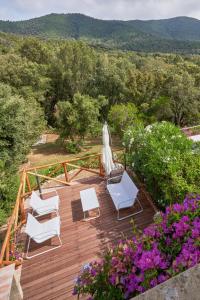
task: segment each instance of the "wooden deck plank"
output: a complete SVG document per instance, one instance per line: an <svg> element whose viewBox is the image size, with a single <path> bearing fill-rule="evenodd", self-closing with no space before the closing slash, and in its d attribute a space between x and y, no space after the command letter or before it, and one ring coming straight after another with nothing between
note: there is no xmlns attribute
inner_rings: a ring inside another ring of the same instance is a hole
<svg viewBox="0 0 200 300"><path fill-rule="evenodd" d="M74 280L77 276L80 269L85 263L97 258L106 248L109 244L114 244L122 237L132 237L132 227L130 223L130 219L126 219L120 222L116 220L117 214L111 199L105 188L105 181L96 176L75 182L72 186L61 188L57 190L61 201L60 205L61 227L61 238L63 243L62 247L56 250L23 262L21 282L24 294L24 300L35 300L76 299L72 295ZM101 217L87 222L83 222L83 215L80 198L80 191L94 186L100 203ZM153 216L155 212L149 201L145 198L145 194L140 192L139 197L144 209L143 213L134 216L134 220L139 229L143 229L152 222Z"/></svg>

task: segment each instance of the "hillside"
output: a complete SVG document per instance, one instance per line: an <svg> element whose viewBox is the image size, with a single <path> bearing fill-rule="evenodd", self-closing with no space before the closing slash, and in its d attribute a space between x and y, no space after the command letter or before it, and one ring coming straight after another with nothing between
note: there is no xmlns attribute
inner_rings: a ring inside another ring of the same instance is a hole
<svg viewBox="0 0 200 300"><path fill-rule="evenodd" d="M175 52L198 53L200 52L200 21L194 18L180 17L163 20L158 20L142 21L138 20L130 21L100 20L80 14L52 14L24 21L17 21L13 22L9 21L0 21L0 31L17 34L26 35L36 35L44 38L83 39L93 44L111 48L119 48L125 50L148 51Z"/></svg>

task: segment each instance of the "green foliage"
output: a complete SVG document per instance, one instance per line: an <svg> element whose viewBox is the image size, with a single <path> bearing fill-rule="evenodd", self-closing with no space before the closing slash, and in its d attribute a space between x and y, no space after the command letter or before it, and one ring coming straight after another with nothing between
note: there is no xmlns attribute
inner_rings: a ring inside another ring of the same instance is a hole
<svg viewBox="0 0 200 300"><path fill-rule="evenodd" d="M70 152L78 151L80 141L86 135L99 136L103 121L110 119L117 134L121 136L123 131L130 124L136 125L140 119L145 125L158 121L167 120L182 126L196 125L199 120L200 112L199 99L200 69L200 59L198 55L183 56L175 54L141 54L132 52L108 51L101 47L90 47L86 42L71 40L51 40L0 33L0 99L1 103L0 112L0 156L1 188L4 207L10 207L5 203L15 199L16 186L14 178L20 165L24 160L27 153L44 126L44 115L47 122L54 130L59 130ZM44 30L48 31L48 36L56 36L62 30L64 39L68 36L78 38L83 35L88 38L91 29L99 40L104 38L106 33L109 41L110 35L104 22L98 22L101 29L90 25L97 20L78 15L66 15L60 16L54 14L43 19L42 29L34 25L34 19L29 27L23 26L24 33L39 34ZM121 23L117 30L112 33L112 45L116 46L115 38L120 30L120 38L117 43L117 47L133 49L126 43L135 44L130 38L138 39L138 34L133 35L128 29L123 38L124 27ZM186 171L191 182L190 189L193 189L195 171L190 172L198 163L198 155L194 158L191 153L191 157L187 156L188 166L193 164L192 168L184 166L182 173ZM179 190L183 191L189 188L177 173L170 185L174 182L180 186ZM18 32L21 25L0 22L0 28L10 26ZM151 47L158 47L156 43L151 40ZM198 153L200 147L196 146L193 152ZM109 24L111 32L112 26L116 26L115 22ZM141 47L142 43L137 40L137 47ZM145 32L145 38L148 45L149 41ZM164 46L168 47L167 39ZM123 46L119 43L123 39ZM105 38L104 43L109 43ZM86 27L83 25L88 22Z"/></svg>
<svg viewBox="0 0 200 300"><path fill-rule="evenodd" d="M199 192L200 160L200 154L198 146L195 152L193 150L193 144L179 129L172 124L165 122L160 123L156 123L145 128L141 126L128 129L125 135L125 143L128 153L129 162L136 171L144 179L148 189L161 207L165 207L173 202L182 201L186 193L193 192Z"/></svg>
<svg viewBox="0 0 200 300"><path fill-rule="evenodd" d="M72 102L66 101L58 102L58 106L57 119L58 127L60 130L61 138L65 139L66 138L70 138L73 140L77 136L83 139L86 134L92 134L95 130L98 123L99 112L102 106L106 103L102 98L94 99L87 95L81 95L78 93L74 95Z"/></svg>
<svg viewBox="0 0 200 300"><path fill-rule="evenodd" d="M43 114L41 109L38 105L34 99L29 99L28 104L23 98L16 95L13 96L10 87L2 84L0 86L0 143L1 155L6 158L6 163L10 165L14 162L15 163L21 162L25 157L31 146L35 141L41 132L44 127L44 123Z"/></svg>
<svg viewBox="0 0 200 300"><path fill-rule="evenodd" d="M35 62L39 64L44 64L48 63L49 59L50 59L47 47L44 47L44 46L39 40L35 39L31 38L33 39L26 39L22 45L19 50L22 57L26 57L29 60L33 62Z"/></svg>
<svg viewBox="0 0 200 300"><path fill-rule="evenodd" d="M0 81L11 86L14 93L20 94L25 98L32 97L36 99L40 102L42 102L44 98L44 91L47 87L47 80L44 75L46 71L45 72L45 67L37 65L38 64L21 57L17 54L11 54L9 53L4 55L0 55Z"/></svg>
<svg viewBox="0 0 200 300"><path fill-rule="evenodd" d="M82 39L96 46L100 46L106 48L113 48L146 52L166 52L199 53L200 29L200 21L192 18L180 17L164 20L141 21L137 20L131 21L99 20L80 14L52 14L25 21L9 22L11 21L0 21L0 30L6 32L24 35L33 35L46 38L77 39Z"/></svg>
<svg viewBox="0 0 200 300"><path fill-rule="evenodd" d="M10 208L9 203L12 203L15 199L19 181L18 182L16 173L20 164L23 162L32 145L38 137L43 129L45 124L42 111L34 99L29 98L29 102L28 103L21 97L17 95L13 95L10 87L1 83L0 86L0 153L1 157L0 170L0 191L1 205L0 209L4 208L7 212Z"/></svg>
<svg viewBox="0 0 200 300"><path fill-rule="evenodd" d="M82 145L81 141L75 141L69 140L64 143L66 149L68 153L73 153L71 154L79 153L81 150L81 143Z"/></svg>
<svg viewBox="0 0 200 300"><path fill-rule="evenodd" d="M84 43L71 41L72 42L64 42L58 50L55 57L52 61L50 65L50 70L49 75L51 79L52 87L52 92L56 100L73 99L74 94L78 92L82 94L86 91L88 83L92 76L94 71L95 65L95 54L94 50L89 47Z"/></svg>
<svg viewBox="0 0 200 300"><path fill-rule="evenodd" d="M115 133L116 134L120 135L122 137L124 132L128 127L132 125L133 126L139 123L140 121L137 107L132 103L128 103L126 104L116 104L112 106L109 112L108 119Z"/></svg>
<svg viewBox="0 0 200 300"><path fill-rule="evenodd" d="M181 73L183 74L174 74L170 76L166 83L167 93L169 97L170 101L170 106L174 123L180 126L184 126L186 120L190 122L198 122L200 118L199 109L199 89L195 85L195 81L193 77L186 72Z"/></svg>

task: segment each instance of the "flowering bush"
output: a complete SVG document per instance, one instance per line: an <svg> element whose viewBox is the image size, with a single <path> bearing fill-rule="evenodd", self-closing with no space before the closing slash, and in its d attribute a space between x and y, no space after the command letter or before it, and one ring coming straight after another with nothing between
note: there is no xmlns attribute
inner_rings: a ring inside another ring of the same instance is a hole
<svg viewBox="0 0 200 300"><path fill-rule="evenodd" d="M9 254L9 259L12 261L17 261L15 260L22 261L23 260L23 256L21 252L17 250L13 250L15 251L10 251Z"/></svg>
<svg viewBox="0 0 200 300"><path fill-rule="evenodd" d="M125 133L124 140L128 153L127 157L130 165L144 180L147 186L147 188L160 207L164 208L168 205L178 201L182 202L184 198L185 194L193 192L199 193L200 163L200 153L198 149L194 151L192 142L183 134L179 128L172 124L167 122L161 122L146 127L140 126L131 128Z"/></svg>
<svg viewBox="0 0 200 300"><path fill-rule="evenodd" d="M200 196L191 195L186 198L182 204L176 204L167 208L165 213L161 213L159 218L157 217L155 223L145 229L142 236L134 236L132 239L119 241L116 246L108 250L101 260L90 263L83 268L80 275L77 279L74 289L74 294L86 294L91 296L87 299L101 300L116 299L114 300L128 299L151 288L177 274L191 267L200 262Z"/></svg>

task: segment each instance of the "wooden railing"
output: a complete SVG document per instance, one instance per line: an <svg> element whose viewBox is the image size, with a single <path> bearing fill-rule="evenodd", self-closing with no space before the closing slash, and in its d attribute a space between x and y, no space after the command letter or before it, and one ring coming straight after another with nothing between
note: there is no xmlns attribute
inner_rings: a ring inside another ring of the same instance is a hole
<svg viewBox="0 0 200 300"><path fill-rule="evenodd" d="M36 167L27 168L20 171L20 182L15 204L12 214L8 221L7 231L3 242L0 257L0 267L10 264L14 262L17 265L21 264L21 260L15 259L14 255L17 246L16 239L18 232L21 228L22 225L26 223L26 216L25 212L24 203L25 199L31 194L32 190L40 188L39 178L41 183L45 182L46 180L50 180L63 185L71 185L71 180L75 178L79 174L83 171L86 171L100 176L104 176L104 171L101 160L101 154L88 155L90 156L81 157L56 163L49 164ZM86 160L93 160L97 165L93 168L89 167ZM40 174L40 170L49 170L49 168L53 169L47 174L49 175ZM64 179L55 178L52 176L57 176L58 171L63 174ZM31 181L31 177L33 178L35 177L37 182L33 185ZM78 170L74 173L69 170Z"/></svg>
<svg viewBox="0 0 200 300"><path fill-rule="evenodd" d="M11 254L15 252L15 241L17 232L20 228L26 221L25 215L24 204L24 198L23 194L25 193L25 181L26 173L24 169L21 174L19 187L15 204L11 217L9 218L7 230L4 241L2 245L1 253L0 258L0 267L4 265L9 265L7 264L13 263L13 254ZM15 264L20 264L20 261L15 260Z"/></svg>

